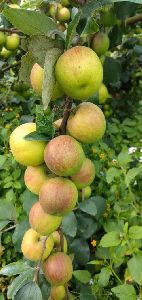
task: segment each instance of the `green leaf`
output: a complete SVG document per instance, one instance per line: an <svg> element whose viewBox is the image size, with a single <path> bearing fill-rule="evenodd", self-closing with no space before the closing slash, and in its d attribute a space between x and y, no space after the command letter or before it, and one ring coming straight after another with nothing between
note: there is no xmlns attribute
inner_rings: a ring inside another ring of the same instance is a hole
<svg viewBox="0 0 142 300"><path fill-rule="evenodd" d="M76 279L85 284L86 284L90 281L91 277L91 274L86 270L76 270L78 271L74 271L73 274Z"/></svg>
<svg viewBox="0 0 142 300"><path fill-rule="evenodd" d="M108 268L110 267L104 267L106 268L102 268L100 274L99 272L98 281L98 285L101 287L106 287L108 285L110 278L110 277L112 273L110 269Z"/></svg>
<svg viewBox="0 0 142 300"><path fill-rule="evenodd" d="M136 225L129 228L129 237L132 239L142 239L142 226L138 226Z"/></svg>
<svg viewBox="0 0 142 300"><path fill-rule="evenodd" d="M39 13L39 12L29 10L19 9L17 12L17 9L6 7L3 12L4 15L12 25L23 32L23 33L28 35L43 34L47 36L49 36L51 32L55 29L57 29L57 26L55 22L50 18L44 14Z"/></svg>
<svg viewBox="0 0 142 300"><path fill-rule="evenodd" d="M135 16L134 15L138 6L137 4L127 1L128 2L120 3L119 2L114 4L114 8L115 12L116 15L119 19L124 20L129 17L131 16Z"/></svg>
<svg viewBox="0 0 142 300"><path fill-rule="evenodd" d="M133 181L137 175L139 175L142 171L142 166L137 167L139 168L133 168L131 169L127 172L125 180L127 187L130 185L131 181Z"/></svg>
<svg viewBox="0 0 142 300"><path fill-rule="evenodd" d="M124 285L119 285L111 289L114 294L121 300L135 300L137 299L136 294L136 292L133 286L126 284L122 284Z"/></svg>
<svg viewBox="0 0 142 300"><path fill-rule="evenodd" d="M28 220L25 220L21 221L18 225L17 223L16 228L12 237L13 242L15 247L18 251L21 251L21 244L23 237L24 233L29 229L29 225Z"/></svg>
<svg viewBox="0 0 142 300"><path fill-rule="evenodd" d="M70 48L72 41L73 38L75 34L77 26L79 22L81 14L81 12L79 12L74 16L73 20L69 23L67 30L67 33L65 45L65 48L68 49Z"/></svg>
<svg viewBox="0 0 142 300"><path fill-rule="evenodd" d="M15 220L16 216L16 211L14 206L12 202L9 202L4 199L3 201L1 198L0 203L0 220Z"/></svg>
<svg viewBox="0 0 142 300"><path fill-rule="evenodd" d="M92 17L88 18L88 19L84 29L83 30L81 34L81 37L86 37L91 35L94 34L99 31L99 26L96 22L96 19L93 17Z"/></svg>
<svg viewBox="0 0 142 300"><path fill-rule="evenodd" d="M34 282L30 282L28 283L21 287L21 288L16 295L15 300L43 300L41 291L38 285Z"/></svg>
<svg viewBox="0 0 142 300"><path fill-rule="evenodd" d="M44 71L44 77L42 91L42 100L44 108L45 109L49 108L48 107L48 105L52 97L55 84L55 79L54 70L55 64L57 60L60 56L62 54L62 50L61 50L57 48L53 48L49 50L48 50L46 54L45 60Z"/></svg>
<svg viewBox="0 0 142 300"><path fill-rule="evenodd" d="M7 276L11 276L19 274L21 274L21 273L29 270L29 272L32 268L24 262L22 261L17 261L12 263L11 263L8 265L7 265L0 270L0 274L3 275Z"/></svg>
<svg viewBox="0 0 142 300"><path fill-rule="evenodd" d="M0 155L0 170L2 168L6 160L6 157L4 155Z"/></svg>
<svg viewBox="0 0 142 300"><path fill-rule="evenodd" d="M111 247L118 246L120 243L121 242L120 237L120 233L117 231L114 231L110 232L104 235L101 240L100 242L100 246L103 247Z"/></svg>
<svg viewBox="0 0 142 300"><path fill-rule="evenodd" d="M55 133L55 129L53 125L54 119L54 112L49 109L50 110L44 110L43 107L44 106L38 105L36 107L36 126L37 132L38 132L45 135L48 139L49 140L53 138Z"/></svg>
<svg viewBox="0 0 142 300"><path fill-rule="evenodd" d="M140 286L142 283L142 254L140 254L142 253L138 254L132 257L128 262L128 267L130 274L134 281L138 283Z"/></svg>
<svg viewBox="0 0 142 300"><path fill-rule="evenodd" d="M26 190L21 194L20 199L21 200L23 204L23 208L26 213L29 214L29 212L31 208L36 201L38 201L38 196L32 193L28 190Z"/></svg>
<svg viewBox="0 0 142 300"><path fill-rule="evenodd" d="M91 198L86 200L80 203L78 207L79 207L80 210L93 216L95 216L97 213L96 205L94 201L94 197Z"/></svg>
<svg viewBox="0 0 142 300"><path fill-rule="evenodd" d="M73 252L75 256L74 259L76 264L82 266L86 266L86 263L89 261L90 257L90 249L87 241L83 238L77 238L76 240L75 238L70 246L71 251Z"/></svg>
<svg viewBox="0 0 142 300"><path fill-rule="evenodd" d="M61 227L64 233L69 236L74 237L76 236L77 228L77 221L74 213L72 212L69 213L63 217L62 221L62 225Z"/></svg>
<svg viewBox="0 0 142 300"><path fill-rule="evenodd" d="M106 57L105 59L104 66L104 81L106 85L109 84L115 84L119 81L121 77L122 69L120 63L118 62L114 59L110 57Z"/></svg>
<svg viewBox="0 0 142 300"><path fill-rule="evenodd" d="M106 201L103 197L99 196L95 196L94 198L93 196L95 204L97 209L97 213L95 217L98 221L102 216L106 209Z"/></svg>
<svg viewBox="0 0 142 300"><path fill-rule="evenodd" d="M106 180L108 184L109 184L114 181L115 178L120 177L122 172L118 168L112 167L108 169L106 173Z"/></svg>
<svg viewBox="0 0 142 300"><path fill-rule="evenodd" d="M34 269L30 269L30 270L24 272L14 279L11 284L8 288L8 292L7 295L8 299L14 298L14 297L21 287L32 280L34 275Z"/></svg>
<svg viewBox="0 0 142 300"><path fill-rule="evenodd" d="M120 165L121 167L122 165L122 167L126 165L132 161L131 155L128 153L128 149L126 148L122 150L118 156L118 161Z"/></svg>
<svg viewBox="0 0 142 300"><path fill-rule="evenodd" d="M90 217L90 215L85 214L81 212L77 212L76 216L77 218L77 223L79 224L78 228L78 232L79 236L87 239L89 238L97 231L98 227L98 222L94 219L96 218Z"/></svg>
<svg viewBox="0 0 142 300"><path fill-rule="evenodd" d="M4 297L4 296L1 292L0 294L0 300L5 300Z"/></svg>
<svg viewBox="0 0 142 300"><path fill-rule="evenodd" d="M33 56L31 52L27 52L23 57L22 55L21 62L21 66L19 72L19 81L22 82L27 83L25 84L30 84L30 76L31 70L35 62L36 62L34 57Z"/></svg>
<svg viewBox="0 0 142 300"><path fill-rule="evenodd" d="M51 139L49 138L43 134L42 133L38 133L36 130L35 132L33 132L25 136L24 139L30 141L34 140L41 141L48 141Z"/></svg>
<svg viewBox="0 0 142 300"><path fill-rule="evenodd" d="M5 220L3 221L4 220L0 221L0 232L9 222L9 220Z"/></svg>

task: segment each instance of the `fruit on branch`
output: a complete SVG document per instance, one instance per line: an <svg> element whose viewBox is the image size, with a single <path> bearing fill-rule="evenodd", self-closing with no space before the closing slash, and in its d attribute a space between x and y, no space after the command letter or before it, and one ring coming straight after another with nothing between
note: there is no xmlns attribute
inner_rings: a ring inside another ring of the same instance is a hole
<svg viewBox="0 0 142 300"><path fill-rule="evenodd" d="M61 0L61 4L66 7L68 7L70 5L70 1L68 0Z"/></svg>
<svg viewBox="0 0 142 300"><path fill-rule="evenodd" d="M30 76L30 81L33 89L40 97L42 94L42 87L44 76L44 70L40 65L36 63L32 68ZM59 82L56 82L54 87L53 94L51 100L55 100L63 95L63 92L60 87L58 83Z"/></svg>
<svg viewBox="0 0 142 300"><path fill-rule="evenodd" d="M48 12L49 16L52 16L50 17L55 18L57 10L57 5L56 5L53 3L52 2L49 6Z"/></svg>
<svg viewBox="0 0 142 300"><path fill-rule="evenodd" d="M53 124L56 130L59 130L60 127L62 122L62 118L59 119L55 121L54 122Z"/></svg>
<svg viewBox="0 0 142 300"><path fill-rule="evenodd" d="M68 8L64 7L60 8L58 8L57 13L57 20L61 22L68 22L70 19L71 15L70 14L70 10Z"/></svg>
<svg viewBox="0 0 142 300"><path fill-rule="evenodd" d="M43 246L43 241L45 238L45 237L41 235L34 230L32 229L30 229L25 232L22 242L21 247L21 248L23 255L28 259L32 261L37 261L41 258ZM42 259L46 259L50 254L53 249L54 245L54 241L52 236L50 235L47 239L46 241L45 248Z"/></svg>
<svg viewBox="0 0 142 300"><path fill-rule="evenodd" d="M50 293L51 299L56 300L63 300L66 294L66 291L64 286L62 285L58 286L52 286L51 289Z"/></svg>
<svg viewBox="0 0 142 300"><path fill-rule="evenodd" d="M5 48L8 50L12 50L10 51L16 50L19 46L20 42L20 38L18 34L14 33L6 37Z"/></svg>
<svg viewBox="0 0 142 300"><path fill-rule="evenodd" d="M3 47L1 52L0 55L0 56L4 58L8 58L12 55L12 51L8 50L4 47Z"/></svg>
<svg viewBox="0 0 142 300"><path fill-rule="evenodd" d="M4 32L0 32L0 48L1 48L5 45L6 39L6 34L5 36Z"/></svg>
<svg viewBox="0 0 142 300"><path fill-rule="evenodd" d="M61 251L61 236L59 232L60 231L54 231L52 234L52 235L54 242L54 247L57 251ZM63 252L67 253L68 247L66 238L63 234Z"/></svg>
<svg viewBox="0 0 142 300"><path fill-rule="evenodd" d="M38 195L41 188L41 187L45 181L53 176L54 175L48 174L47 175L46 169L47 168L43 165L39 166L34 166L36 167L28 166L27 168L24 175L24 179L26 187L33 193Z"/></svg>
<svg viewBox="0 0 142 300"><path fill-rule="evenodd" d="M36 202L32 207L29 214L29 221L30 225L32 228L33 229L42 235L47 235L52 233L53 232L58 229L61 223L62 219L61 217L57 216L50 215L46 213L45 212L42 208L39 202Z"/></svg>
<svg viewBox="0 0 142 300"><path fill-rule="evenodd" d="M86 158L84 161L82 166L80 170L75 175L71 176L72 181L73 181L78 189L80 189L84 188L92 183L95 177L95 167L93 163L90 159Z"/></svg>
<svg viewBox="0 0 142 300"><path fill-rule="evenodd" d="M102 32L97 32L94 36L92 40L91 46L94 51L95 51L98 56L100 56L104 54L108 51L110 43L110 42L109 38L107 34Z"/></svg>
<svg viewBox="0 0 142 300"><path fill-rule="evenodd" d="M84 190L79 191L79 198L81 201L83 197L85 199L83 200L90 198L91 194L91 187L89 186L86 187L82 189ZM82 198L82 194L83 192L83 196Z"/></svg>
<svg viewBox="0 0 142 300"><path fill-rule="evenodd" d="M51 255L46 261L44 267L44 273L46 278L51 285L58 286L63 285L69 281L72 277L73 270L71 258L66 254L62 252L58 252L56 253Z"/></svg>
<svg viewBox="0 0 142 300"><path fill-rule="evenodd" d="M109 6L104 7L101 14L100 15L100 20L101 24L105 27L110 27L115 25L119 21L116 16L115 14L114 7L111 5L107 5Z"/></svg>
<svg viewBox="0 0 142 300"><path fill-rule="evenodd" d="M23 165L28 166L28 165L32 166L36 166L42 164L44 161L44 151L46 144L46 142L33 140L31 141L24 139L24 137L32 132L36 132L36 124L34 123L26 123L17 127L12 133L10 137L10 147L13 155L16 161L17 161Z"/></svg>
<svg viewBox="0 0 142 300"><path fill-rule="evenodd" d="M73 175L79 171L82 165L85 158L85 155L83 150L81 144L77 142L74 138L68 135L61 135L57 137L56 137L49 142L46 147L44 152L44 156L45 162L47 166L51 171L57 175L62 176L69 176Z"/></svg>
<svg viewBox="0 0 142 300"><path fill-rule="evenodd" d="M99 100L99 104L101 104L105 103L107 99L109 96L108 90L106 86L102 83L100 87L98 92Z"/></svg>
<svg viewBox="0 0 142 300"><path fill-rule="evenodd" d="M71 114L68 120L67 125L67 129L68 133L79 141L81 142L88 143L93 143L100 139L101 139L104 134L106 127L106 121L103 113L100 108L96 105L92 103L88 102L84 102L86 103L81 103L77 108L76 112L73 114Z"/></svg>
<svg viewBox="0 0 142 300"><path fill-rule="evenodd" d="M70 180L65 178L60 177L56 177L46 181L41 188L39 195L39 200L42 207L45 212L49 214L58 215L63 215L71 211L72 211L75 206L78 199L78 192L76 187L74 183Z"/></svg>
<svg viewBox="0 0 142 300"><path fill-rule="evenodd" d="M87 47L83 46L77 46L68 50L61 55L58 60L55 67L55 74L56 78L59 83L65 94L75 99L81 100L85 100L89 97L94 95L97 91L103 79L103 70L102 65L99 58L93 50Z"/></svg>

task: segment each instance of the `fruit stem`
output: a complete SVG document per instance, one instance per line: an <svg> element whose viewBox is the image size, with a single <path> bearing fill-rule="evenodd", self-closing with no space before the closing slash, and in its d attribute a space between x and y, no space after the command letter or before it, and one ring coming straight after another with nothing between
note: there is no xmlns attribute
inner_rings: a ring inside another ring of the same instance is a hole
<svg viewBox="0 0 142 300"><path fill-rule="evenodd" d="M65 251L64 250L64 238L63 233L61 229L58 230L60 236L60 240L61 252Z"/></svg>
<svg viewBox="0 0 142 300"><path fill-rule="evenodd" d="M67 121L69 117L72 105L72 100L68 97L67 96L65 103L65 109L64 109L62 122L60 128L60 132L62 135L66 134L66 129Z"/></svg>
<svg viewBox="0 0 142 300"><path fill-rule="evenodd" d="M39 276L42 260L42 256L43 258L44 251L46 247L46 243L48 236L45 236L42 241L43 245L42 244L42 249L41 256L35 269L35 272L33 280L35 282L38 284L39 280Z"/></svg>

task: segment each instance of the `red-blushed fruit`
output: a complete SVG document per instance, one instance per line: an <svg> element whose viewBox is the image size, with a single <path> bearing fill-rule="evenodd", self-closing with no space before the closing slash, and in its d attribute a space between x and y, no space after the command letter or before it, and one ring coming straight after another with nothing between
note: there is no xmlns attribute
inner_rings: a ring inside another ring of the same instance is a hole
<svg viewBox="0 0 142 300"><path fill-rule="evenodd" d="M82 166L80 170L75 175L71 176L72 181L73 181L78 189L80 189L84 188L92 183L95 177L95 167L93 163L90 159L86 158L84 161Z"/></svg>
<svg viewBox="0 0 142 300"><path fill-rule="evenodd" d="M58 286L63 285L69 281L72 277L73 269L71 258L66 254L62 252L58 252L56 253L51 255L46 261L44 265L44 273L47 280L51 285Z"/></svg>
<svg viewBox="0 0 142 300"><path fill-rule="evenodd" d="M28 259L32 261L38 261L41 257L43 246L43 239L45 239L45 236L43 236L38 233L35 230L31 229L30 229L25 232L22 242L21 247L21 248L23 255ZM46 242L46 246L43 255L42 260L46 259L50 254L53 249L54 245L54 241L52 236L51 235L47 238Z"/></svg>
<svg viewBox="0 0 142 300"><path fill-rule="evenodd" d="M91 188L92 187L88 186L79 191L79 200L85 200L90 198L91 194ZM83 196L82 194L83 192Z"/></svg>
<svg viewBox="0 0 142 300"><path fill-rule="evenodd" d="M77 108L76 112L71 114L68 120L67 125L67 129L68 133L76 139L81 142L88 143L93 143L102 138L105 132L106 126L106 122L104 114L98 106L94 104L89 102L84 102L86 103L81 103Z"/></svg>
<svg viewBox="0 0 142 300"><path fill-rule="evenodd" d="M94 36L92 40L91 46L94 51L95 51L98 56L100 56L104 54L108 51L110 43L110 42L109 38L107 34L102 32L97 32Z"/></svg>
<svg viewBox="0 0 142 300"><path fill-rule="evenodd" d="M78 192L76 187L74 183L70 180L65 178L60 177L56 177L46 181L41 188L39 195L39 200L42 207L45 212L49 214L58 215L63 215L71 211L72 211L75 206L78 199Z"/></svg>
<svg viewBox="0 0 142 300"><path fill-rule="evenodd" d="M82 165L85 158L85 155L81 145L74 138L67 135L61 135L57 137L56 137L50 141L47 145L45 149L44 156L45 162L50 171L60 176L70 176L78 172Z"/></svg>
<svg viewBox="0 0 142 300"><path fill-rule="evenodd" d="M63 7L57 10L57 20L61 22L68 22L69 21L71 16L70 11L68 8L64 7Z"/></svg>
<svg viewBox="0 0 142 300"><path fill-rule="evenodd" d="M54 231L52 234L52 235L54 242L54 247L56 250L57 251L61 251L61 237L58 231ZM63 234L63 252L67 253L68 247L66 238Z"/></svg>
<svg viewBox="0 0 142 300"><path fill-rule="evenodd" d="M26 187L33 193L38 195L42 185L48 179L52 177L48 173L47 175L46 169L47 168L43 165L39 166L34 166L36 167L28 166L27 168L24 175L24 179Z"/></svg>
<svg viewBox="0 0 142 300"><path fill-rule="evenodd" d="M50 293L51 299L56 300L63 300L66 294L66 291L64 286L62 285L60 286L52 286L51 289Z"/></svg>
<svg viewBox="0 0 142 300"><path fill-rule="evenodd" d="M31 141L24 139L25 136L31 133L36 131L36 124L34 123L26 123L17 127L12 133L10 137L10 147L13 155L16 161L17 161L23 165L28 166L34 166L41 165L44 161L44 151L46 144L46 142L34 140Z"/></svg>
<svg viewBox="0 0 142 300"><path fill-rule="evenodd" d="M102 83L100 87L98 92L99 100L99 104L104 104L106 102L107 98L109 98L110 97L108 91L107 87Z"/></svg>
<svg viewBox="0 0 142 300"><path fill-rule="evenodd" d="M29 221L30 225L32 228L33 229L42 235L46 235L50 234L56 230L58 229L61 224L62 218L58 216L48 215L50 214L45 213L45 212L42 208L39 202L36 202L32 207L29 214Z"/></svg>
<svg viewBox="0 0 142 300"><path fill-rule="evenodd" d="M20 43L20 38L18 34L14 33L6 37L5 48L8 50L12 51L17 49Z"/></svg>
<svg viewBox="0 0 142 300"><path fill-rule="evenodd" d="M75 99L80 100L86 100L90 97L94 95L97 91L103 79L103 70L102 65L96 53L91 49L87 47L83 46L76 46L68 50L61 55L58 60L55 67L55 74L56 78L59 83L65 94Z"/></svg>

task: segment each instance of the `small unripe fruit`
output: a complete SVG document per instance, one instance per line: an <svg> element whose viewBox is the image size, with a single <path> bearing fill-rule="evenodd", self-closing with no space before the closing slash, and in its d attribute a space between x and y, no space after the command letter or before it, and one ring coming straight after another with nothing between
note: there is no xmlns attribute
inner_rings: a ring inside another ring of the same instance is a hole
<svg viewBox="0 0 142 300"><path fill-rule="evenodd" d="M20 38L18 34L15 33L11 34L12 35L6 37L6 39L5 48L8 50L12 50L10 51L15 50L18 48L18 47L20 43Z"/></svg>
<svg viewBox="0 0 142 300"><path fill-rule="evenodd" d="M12 51L8 50L4 47L3 46L1 53L0 52L1 57L5 58L9 58L12 54Z"/></svg>
<svg viewBox="0 0 142 300"><path fill-rule="evenodd" d="M0 48L1 48L5 45L6 39L6 35L2 32L0 32Z"/></svg>
<svg viewBox="0 0 142 300"><path fill-rule="evenodd" d="M21 249L24 256L28 259L32 261L38 261L41 257L43 246L43 239L46 237L42 236L34 230L33 229L29 229L24 235L21 246ZM43 255L42 259L44 260L45 259L49 256L54 246L54 241L52 236L51 235L47 238L46 242L46 246Z"/></svg>
<svg viewBox="0 0 142 300"><path fill-rule="evenodd" d="M106 86L102 83L100 87L98 92L99 100L99 104L101 104L105 103L107 99L109 96L108 90Z"/></svg>
<svg viewBox="0 0 142 300"><path fill-rule="evenodd" d="M72 262L69 256L62 252L57 252L49 257L45 263L44 268L44 270L45 276L47 280L51 285L58 286L63 285L69 281L72 277L73 270L72 263Z"/></svg>
<svg viewBox="0 0 142 300"><path fill-rule="evenodd" d="M101 139L104 134L106 127L106 123L104 115L100 108L96 105L92 103L88 102L84 102L79 105L75 113L76 114L71 114L68 120L67 125L67 129L68 133L76 139L81 142L88 143L93 143L100 139Z"/></svg>
<svg viewBox="0 0 142 300"><path fill-rule="evenodd" d="M61 4L66 7L68 7L70 5L70 1L68 0L61 0Z"/></svg>
<svg viewBox="0 0 142 300"><path fill-rule="evenodd" d="M54 231L52 234L52 235L54 242L54 249L55 247L57 251L61 251L61 237L58 231ZM67 249L68 247L66 238L63 234L63 252L67 253Z"/></svg>
<svg viewBox="0 0 142 300"><path fill-rule="evenodd" d="M69 9L65 7L58 9L57 12L57 20L61 22L68 22L69 21L71 16L70 13Z"/></svg>
<svg viewBox="0 0 142 300"><path fill-rule="evenodd" d="M93 50L87 47L81 46L77 46L68 50L61 55L58 60L55 67L55 74L56 78L59 83L65 94L75 99L82 100L87 100L87 98L93 96L97 91L103 79L103 70L102 65L99 58Z"/></svg>
<svg viewBox="0 0 142 300"><path fill-rule="evenodd" d="M86 158L84 161L82 166L80 170L75 175L71 176L72 181L73 181L78 189L80 189L84 188L92 183L95 177L95 167L93 163L90 159Z"/></svg>
<svg viewBox="0 0 142 300"><path fill-rule="evenodd" d="M59 177L56 177L46 181L41 188L39 196L40 203L44 211L47 213L55 215L63 215L66 213L70 212L75 206L78 199L78 193L77 189L75 185L71 180Z"/></svg>
<svg viewBox="0 0 142 300"><path fill-rule="evenodd" d="M29 214L29 222L32 228L38 232L39 233L43 235L47 235L52 233L53 232L58 229L61 223L62 219L61 217L57 216L50 215L46 213L45 212L42 208L39 202L36 202L32 207Z"/></svg>
<svg viewBox="0 0 142 300"><path fill-rule="evenodd" d="M108 51L110 43L110 41L108 35L102 32L99 32L95 34L92 40L92 44L91 45L92 49L96 52L98 56L100 56L106 53L106 51Z"/></svg>
<svg viewBox="0 0 142 300"><path fill-rule="evenodd" d="M50 17L55 18L57 9L58 8L54 5L56 4L51 3L49 6L48 12L49 16L52 16Z"/></svg>
<svg viewBox="0 0 142 300"><path fill-rule="evenodd" d="M25 184L28 189L33 193L38 195L41 188L41 187L45 181L49 178L51 178L50 174L48 178L48 176L46 172L46 168L43 164L42 166L35 166L37 167L28 166L25 172L24 177Z"/></svg>
<svg viewBox="0 0 142 300"><path fill-rule="evenodd" d="M55 286L51 287L51 289L50 293L51 299L56 300L63 300L66 294L66 291L64 286L62 285L60 286Z"/></svg>
<svg viewBox="0 0 142 300"><path fill-rule="evenodd" d="M67 135L61 135L51 140L47 145L45 149L44 156L45 162L47 166L50 170L51 171L57 175L62 176L69 176L73 175L78 172L82 165L85 157L85 155L81 145L74 138Z"/></svg>
<svg viewBox="0 0 142 300"><path fill-rule="evenodd" d="M100 20L101 24L105 27L110 27L115 25L116 23L117 25L118 20L115 14L114 9L113 7L108 7L104 8L100 16Z"/></svg>
<svg viewBox="0 0 142 300"><path fill-rule="evenodd" d="M89 186L86 187L82 189L84 190L80 191L79 192L79 198L81 201L83 197L85 199L83 200L88 199L89 199L91 195L91 187ZM82 198L82 194L83 192L83 196Z"/></svg>
<svg viewBox="0 0 142 300"><path fill-rule="evenodd" d="M36 131L36 124L34 123L26 123L17 127L12 133L10 137L10 147L13 155L16 161L17 161L23 165L28 166L28 165L32 166L36 166L42 164L44 160L44 151L46 143L42 141L38 141L34 140L30 141L29 140L25 140L24 137L30 133Z"/></svg>

